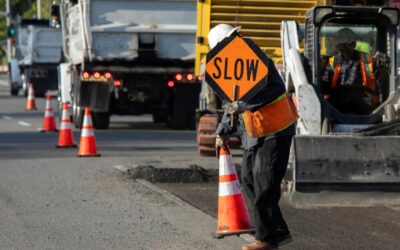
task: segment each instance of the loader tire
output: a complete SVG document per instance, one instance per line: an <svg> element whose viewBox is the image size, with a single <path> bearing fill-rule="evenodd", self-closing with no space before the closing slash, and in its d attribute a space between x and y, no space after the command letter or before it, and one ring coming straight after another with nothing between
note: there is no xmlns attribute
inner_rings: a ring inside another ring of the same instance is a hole
<svg viewBox="0 0 400 250"><path fill-rule="evenodd" d="M216 155L216 151L214 146L208 147L210 146L199 146L199 150L200 156L207 157L215 157Z"/></svg>
<svg viewBox="0 0 400 250"><path fill-rule="evenodd" d="M93 121L93 125L95 129L108 129L110 122L110 114L107 112L92 112Z"/></svg>

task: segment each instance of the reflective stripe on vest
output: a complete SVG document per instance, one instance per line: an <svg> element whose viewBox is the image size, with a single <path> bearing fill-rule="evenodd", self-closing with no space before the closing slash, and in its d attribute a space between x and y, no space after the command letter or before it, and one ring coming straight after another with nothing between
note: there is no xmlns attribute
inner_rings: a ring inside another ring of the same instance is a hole
<svg viewBox="0 0 400 250"><path fill-rule="evenodd" d="M367 55L364 53L359 52L359 59L361 75L363 87L364 87L368 88L375 91L376 87L375 80L373 74L370 72L373 72L373 61L372 57ZM331 88L333 88L337 87L337 83L340 73L341 69L341 65L340 64L336 64L335 66L334 73L331 84ZM329 61L330 61L331 65L334 65L334 60L332 56ZM365 67L366 62L368 65L368 67Z"/></svg>
<svg viewBox="0 0 400 250"><path fill-rule="evenodd" d="M267 135L271 135L281 131L293 124L298 118L298 114L296 108L287 94L285 93L280 96L274 101L265 105L258 110L253 112L246 110L243 114L243 120L245 125L246 131L250 137L257 138L262 137Z"/></svg>

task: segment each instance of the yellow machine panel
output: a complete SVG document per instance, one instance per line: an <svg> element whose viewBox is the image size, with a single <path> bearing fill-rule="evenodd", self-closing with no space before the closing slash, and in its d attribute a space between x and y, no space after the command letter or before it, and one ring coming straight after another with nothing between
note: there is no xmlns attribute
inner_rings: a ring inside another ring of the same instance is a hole
<svg viewBox="0 0 400 250"><path fill-rule="evenodd" d="M205 56L209 50L207 36L210 29L215 26L222 23L228 24L234 26L242 26L241 33L244 37L250 38L256 42L259 47L267 54L276 61L280 62L280 29L281 21L286 20L295 20L303 24L306 11L316 5L324 5L328 1L314 0L284 0L280 1L268 0L199 0L197 7L197 34L196 57L196 74L198 75L200 71L200 64L205 61Z"/></svg>

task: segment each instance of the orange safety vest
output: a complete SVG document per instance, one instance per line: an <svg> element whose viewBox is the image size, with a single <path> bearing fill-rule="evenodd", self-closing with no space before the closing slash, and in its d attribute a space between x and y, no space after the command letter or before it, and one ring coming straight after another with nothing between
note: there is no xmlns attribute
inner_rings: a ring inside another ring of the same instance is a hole
<svg viewBox="0 0 400 250"><path fill-rule="evenodd" d="M373 57L364 53L359 52L359 59L360 67L362 82L363 87L365 87L373 91L377 90L376 89L376 85L375 78L373 74ZM337 63L335 67L334 72L334 73L331 84L331 89L337 87L337 82L340 74L341 68L341 64ZM379 101L379 94L376 94L372 96L375 101ZM333 64L334 59L332 56L330 60L332 66ZM368 67L365 67L367 63Z"/></svg>
<svg viewBox="0 0 400 250"><path fill-rule="evenodd" d="M242 114L245 127L247 132L250 137L257 138L262 137L267 135L271 135L281 131L293 124L299 117L295 106L287 94L285 93L272 102L265 105L258 110L254 112L247 110Z"/></svg>

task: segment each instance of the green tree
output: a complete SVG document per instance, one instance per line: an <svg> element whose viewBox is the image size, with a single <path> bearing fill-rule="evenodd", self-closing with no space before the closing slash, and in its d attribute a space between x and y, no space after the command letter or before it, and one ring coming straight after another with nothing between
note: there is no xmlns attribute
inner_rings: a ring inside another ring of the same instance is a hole
<svg viewBox="0 0 400 250"><path fill-rule="evenodd" d="M37 0L10 0L11 6L12 17L15 21L16 16L20 16L23 18L33 18L37 16ZM54 0L40 0L41 6L41 19L48 19L49 17L50 7L53 1ZM0 41L4 41L7 37L7 30L6 21L5 17L0 17ZM5 11L6 4L6 0L0 0L0 11ZM4 62L5 53L5 49L0 49L0 63Z"/></svg>

